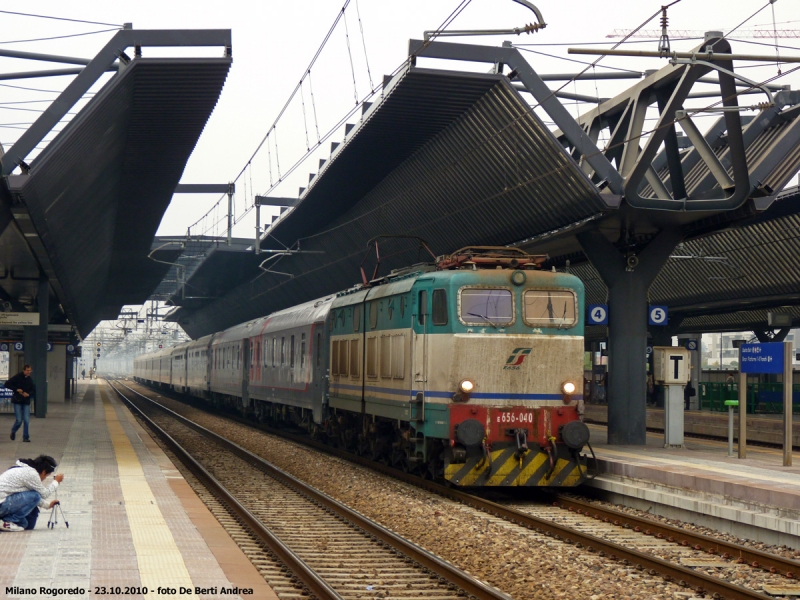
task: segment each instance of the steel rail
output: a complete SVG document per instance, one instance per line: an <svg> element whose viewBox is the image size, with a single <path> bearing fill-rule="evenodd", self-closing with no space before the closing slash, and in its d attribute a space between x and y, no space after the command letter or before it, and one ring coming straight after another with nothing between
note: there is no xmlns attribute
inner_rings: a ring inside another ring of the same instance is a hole
<svg viewBox="0 0 800 600"><path fill-rule="evenodd" d="M222 446L240 458L284 484L332 511L341 518L354 524L375 539L389 545L437 575L446 579L478 600L513 600L510 596L481 582L437 556L412 543L316 489L308 485L286 472L228 439L213 432L121 383L126 389L147 401L176 420ZM134 405L130 400L126 399L127 404Z"/></svg>
<svg viewBox="0 0 800 600"><path fill-rule="evenodd" d="M655 557L573 529L502 505L422 478L327 445L309 438L259 424L255 424L240 417L224 416L245 426L265 431L344 459L369 469L374 470L441 496L504 519L567 543L584 546L591 552L603 553L614 560L623 561L649 571L651 575L659 574L667 581L672 581L712 595L717 594L716 598L732 600L765 599L764 594L735 585L715 577ZM158 406L168 412L169 409L154 402Z"/></svg>
<svg viewBox="0 0 800 600"><path fill-rule="evenodd" d="M111 388L116 392L129 408L138 414L146 423L195 476L227 505L256 535L298 578L309 591L320 600L345 600L330 585L277 537L255 516L234 497L222 484L185 450L180 444L160 427L111 383L107 380Z"/></svg>
<svg viewBox="0 0 800 600"><path fill-rule="evenodd" d="M732 543L699 533L689 531L670 525L656 522L609 508L600 507L578 500L561 495L556 495L555 505L577 513L582 513L623 527L627 524L635 531L649 532L660 539L666 539L685 546L692 546L696 550L705 550L710 554L719 555L725 558L735 558L741 563L746 563L755 568L761 568L771 572L781 574L790 579L800 576L800 561L790 559Z"/></svg>

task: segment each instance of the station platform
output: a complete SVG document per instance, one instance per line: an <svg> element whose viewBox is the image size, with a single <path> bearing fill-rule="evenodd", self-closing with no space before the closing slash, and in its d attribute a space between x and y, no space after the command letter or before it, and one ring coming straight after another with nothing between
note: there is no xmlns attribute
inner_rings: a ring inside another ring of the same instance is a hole
<svg viewBox="0 0 800 600"><path fill-rule="evenodd" d="M59 514L58 524L50 530L47 526L50 510L42 510L34 531L0 532L0 597L19 598L32 595L24 590L35 589L37 597L78 598L109 594L129 598L141 598L167 595L184 597L179 588L191 588L193 597L218 598L222 587L252 590L252 594L225 594L226 598L277 598L274 592L149 435L139 425L105 382L79 381L77 394L70 402L49 404L47 419L30 418L30 443L23 443L21 429L13 442L9 435L14 416L0 415L0 470L10 468L18 458L34 458L40 454L54 456L65 479L57 490L69 528ZM196 593L198 587L215 593ZM42 593L41 588L55 593Z"/></svg>
<svg viewBox="0 0 800 600"><path fill-rule="evenodd" d="M728 413L693 410L684 412L684 430L688 433L726 438L728 433ZM748 414L747 419L747 438L749 442L776 444L783 444L783 427L782 414ZM588 422L607 424L607 404L586 404L584 418ZM656 408L647 408L646 428L659 429L664 429L664 410ZM800 447L800 415L793 415L793 446ZM738 420L734 424L735 429L734 434L738 438Z"/></svg>
<svg viewBox="0 0 800 600"><path fill-rule="evenodd" d="M614 446L607 444L607 428L587 420L591 433L592 445L598 458L600 475L588 484L593 491L605 499L663 516L706 526L741 537L800 549L800 452L793 452L792 466L784 467L782 449L748 445L746 459L738 459L736 444L733 457L728 457L727 441L686 438L684 448L664 448L664 434L647 432L647 446ZM687 425L692 417L700 423L708 415L711 423L717 415L687 412ZM663 411L648 410L648 426L657 420L659 411L663 424ZM586 416L599 412L587 406ZM780 419L767 419L779 425Z"/></svg>

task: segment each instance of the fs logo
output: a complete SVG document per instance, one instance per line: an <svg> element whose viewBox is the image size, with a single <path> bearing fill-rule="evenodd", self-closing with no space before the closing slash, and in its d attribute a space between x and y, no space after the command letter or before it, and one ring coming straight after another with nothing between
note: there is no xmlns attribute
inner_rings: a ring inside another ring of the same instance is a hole
<svg viewBox="0 0 800 600"><path fill-rule="evenodd" d="M503 370L521 370L520 366L533 349L529 347L527 348L515 348L504 365Z"/></svg>

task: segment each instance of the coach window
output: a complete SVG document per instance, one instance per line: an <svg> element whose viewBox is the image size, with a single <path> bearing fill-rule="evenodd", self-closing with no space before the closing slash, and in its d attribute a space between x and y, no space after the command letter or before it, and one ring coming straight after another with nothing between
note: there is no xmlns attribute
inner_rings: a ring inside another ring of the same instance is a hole
<svg viewBox="0 0 800 600"><path fill-rule="evenodd" d="M421 326L425 324L425 318L427 314L428 307L427 292L426 290L420 290L418 296L418 322Z"/></svg>
<svg viewBox="0 0 800 600"><path fill-rule="evenodd" d="M290 367L294 369L295 363L295 336L291 334L290 341Z"/></svg>
<svg viewBox="0 0 800 600"><path fill-rule="evenodd" d="M317 334L316 345L316 366L318 369L321 365L321 334L319 333Z"/></svg>
<svg viewBox="0 0 800 600"><path fill-rule="evenodd" d="M272 341L271 360L272 365L273 369L276 365L277 347L277 338L273 337Z"/></svg>
<svg viewBox="0 0 800 600"><path fill-rule="evenodd" d="M361 317L361 306L355 306L353 309L353 331L356 332L360 331Z"/></svg>
<svg viewBox="0 0 800 600"><path fill-rule="evenodd" d="M369 304L369 312L370 328L374 330L377 326L378 316L378 310L379 306L377 301L374 301Z"/></svg>
<svg viewBox="0 0 800 600"><path fill-rule="evenodd" d="M306 359L305 355L306 353L306 334L302 332L301 336L300 359L300 364L301 368L305 367L305 363Z"/></svg>
<svg viewBox="0 0 800 600"><path fill-rule="evenodd" d="M577 322L577 298L572 290L526 290L524 296L524 319L526 324L533 327L549 327L566 328L573 327Z"/></svg>
<svg viewBox="0 0 800 600"><path fill-rule="evenodd" d="M442 326L448 323L447 299L446 290L444 289L434 289L432 297L432 320L434 325Z"/></svg>
<svg viewBox="0 0 800 600"><path fill-rule="evenodd" d="M280 352L281 356L280 359L280 363L282 367L285 363L285 337L281 338Z"/></svg>

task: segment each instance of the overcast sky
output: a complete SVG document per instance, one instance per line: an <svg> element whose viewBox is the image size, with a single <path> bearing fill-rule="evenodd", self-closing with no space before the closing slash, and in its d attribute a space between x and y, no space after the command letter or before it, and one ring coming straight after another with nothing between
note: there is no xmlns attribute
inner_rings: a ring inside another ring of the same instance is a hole
<svg viewBox="0 0 800 600"><path fill-rule="evenodd" d="M182 183L225 183L235 178L244 167L297 84L345 1L323 0L264 1L147 0L119 3L80 0L70 3L41 0L25 9L18 3L0 2L0 8L113 24L132 23L134 28L231 28L233 35L233 65L219 102L185 170ZM371 84L378 85L384 74L392 72L407 56L408 40L440 25L460 3L456 0L352 1L341 20L302 90L278 125L272 140L261 150L237 184L237 214L252 201L253 191L264 194L278 178L278 159L282 174L368 93ZM535 0L548 26L535 35L471 38L479 43L499 45L506 38L522 44L544 44L527 48L566 58L568 44L617 41L604 37L615 29L637 27L660 8L663 0L616 0L603 2L584 0ZM771 8L765 0L683 0L669 10L670 29L729 30L766 5L742 30L771 29L774 9L778 29L800 29L800 1L778 0ZM48 41L9 43L15 40L98 31L106 26L37 19L1 14L4 24L0 48L86 57L91 58L114 32ZM533 21L533 13L510 0L472 0L450 29L514 28ZM161 224L159 235L181 234L217 202L217 196L176 196ZM45 101L15 106L26 111L3 109L0 139L6 149L46 105ZM330 142L342 139L339 131L269 195L295 197L320 159L329 155ZM539 73L578 72L585 65L527 52L526 56ZM563 90L590 95L611 96L634 82L579 82ZM666 60L605 58L600 64L642 70L663 67ZM2 87L7 102L53 99L55 93ZM65 77L7 82L41 90L61 90L70 79ZM776 56L770 39L759 39L763 46L733 41L734 51ZM0 59L0 68L7 72L59 67L12 59ZM759 81L777 75L776 64L740 71ZM800 39L781 39L782 54L800 56ZM238 224L234 235L253 236L252 214ZM192 233L223 233L207 218ZM775 82L800 88L800 70ZM221 49L191 49L189 55L221 55ZM656 51L657 43L651 41L624 47ZM697 41L674 41L672 49L690 49ZM168 51L144 48L144 56L165 56ZM573 114L590 109L590 105L567 104ZM645 29L659 28L657 17ZM594 57L572 57L590 62ZM753 95L753 104L763 99Z"/></svg>

